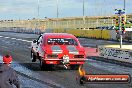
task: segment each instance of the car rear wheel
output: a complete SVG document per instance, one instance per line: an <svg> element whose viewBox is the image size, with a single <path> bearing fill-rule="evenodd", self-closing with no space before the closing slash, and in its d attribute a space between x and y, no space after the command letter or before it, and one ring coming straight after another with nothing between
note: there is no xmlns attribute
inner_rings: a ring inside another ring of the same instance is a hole
<svg viewBox="0 0 132 88"><path fill-rule="evenodd" d="M31 52L31 58L32 62L36 62L36 57L32 51Z"/></svg>
<svg viewBox="0 0 132 88"><path fill-rule="evenodd" d="M40 56L40 66L41 70L44 70L49 71L53 70L54 65L48 64L46 64L44 63L42 58Z"/></svg>
<svg viewBox="0 0 132 88"><path fill-rule="evenodd" d="M70 68L73 70L78 70L80 65L70 65Z"/></svg>
<svg viewBox="0 0 132 88"><path fill-rule="evenodd" d="M42 58L40 58L40 66L41 70L44 70L46 68L46 64L45 66L42 60Z"/></svg>

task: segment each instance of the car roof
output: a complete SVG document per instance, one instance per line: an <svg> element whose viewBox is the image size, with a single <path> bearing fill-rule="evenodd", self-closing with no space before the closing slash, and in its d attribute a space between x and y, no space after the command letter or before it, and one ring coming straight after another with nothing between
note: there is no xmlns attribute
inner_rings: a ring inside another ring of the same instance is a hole
<svg viewBox="0 0 132 88"><path fill-rule="evenodd" d="M66 33L44 33L43 36L47 38L76 38L74 35Z"/></svg>

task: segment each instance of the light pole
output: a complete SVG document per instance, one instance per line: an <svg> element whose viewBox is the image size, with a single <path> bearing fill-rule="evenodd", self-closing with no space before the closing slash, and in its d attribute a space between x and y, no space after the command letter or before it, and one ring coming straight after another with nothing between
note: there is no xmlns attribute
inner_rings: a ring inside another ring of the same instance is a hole
<svg viewBox="0 0 132 88"><path fill-rule="evenodd" d="M59 12L58 4L58 0L56 0L56 18L57 16L56 25L56 29L57 27L58 26L59 26L58 22ZM59 29L57 29L57 30L58 30Z"/></svg>
<svg viewBox="0 0 132 88"><path fill-rule="evenodd" d="M38 14L37 15L39 20L39 5L40 1L38 0L38 8L37 9L38 13L37 11Z"/></svg>
<svg viewBox="0 0 132 88"><path fill-rule="evenodd" d="M83 1L83 16L85 15L84 11L85 13L84 8L85 8L84 4L84 0Z"/></svg>
<svg viewBox="0 0 132 88"><path fill-rule="evenodd" d="M58 8L58 0L56 0L57 8L56 7L57 12L56 10L57 20L58 18L59 13Z"/></svg>
<svg viewBox="0 0 132 88"><path fill-rule="evenodd" d="M39 5L40 1L38 0L38 4L37 11L37 31L38 35L40 31L39 30L39 24L40 26L39 21L40 23L39 16Z"/></svg>
<svg viewBox="0 0 132 88"><path fill-rule="evenodd" d="M126 8L126 0L124 0L124 11Z"/></svg>
<svg viewBox="0 0 132 88"><path fill-rule="evenodd" d="M85 1L83 0L83 29L85 29Z"/></svg>
<svg viewBox="0 0 132 88"><path fill-rule="evenodd" d="M83 37L83 31L84 28L85 29L85 1L83 0L83 28L82 30L81 28L81 31L82 32L81 34Z"/></svg>

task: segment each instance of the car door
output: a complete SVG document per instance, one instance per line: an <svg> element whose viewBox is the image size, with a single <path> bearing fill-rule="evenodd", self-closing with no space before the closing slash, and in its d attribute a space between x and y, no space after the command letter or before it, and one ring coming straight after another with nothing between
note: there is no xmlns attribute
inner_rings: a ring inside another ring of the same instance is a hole
<svg viewBox="0 0 132 88"><path fill-rule="evenodd" d="M42 35L40 35L37 40L34 40L31 45L34 51L34 52L38 52L38 47L42 37Z"/></svg>
<svg viewBox="0 0 132 88"><path fill-rule="evenodd" d="M43 36L40 36L37 41L37 47L36 48L37 52L39 52L39 48L40 49L42 44Z"/></svg>
<svg viewBox="0 0 132 88"><path fill-rule="evenodd" d="M42 36L41 36L38 41L38 46L37 51L39 54L39 56L43 57L44 55L44 50L42 49L44 41L44 37Z"/></svg>

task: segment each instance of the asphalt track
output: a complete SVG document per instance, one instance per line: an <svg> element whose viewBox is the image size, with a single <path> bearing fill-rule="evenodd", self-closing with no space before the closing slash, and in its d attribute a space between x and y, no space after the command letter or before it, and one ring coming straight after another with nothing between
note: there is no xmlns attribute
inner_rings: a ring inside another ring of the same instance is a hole
<svg viewBox="0 0 132 88"><path fill-rule="evenodd" d="M40 67L38 62L34 63L31 62L30 57L30 50L31 42L32 40L37 38L38 36L39 35L31 34L12 33L8 32L0 32L0 55L5 55L3 54L10 53L13 57L13 62L12 66L17 72L19 76L21 82L22 88L64 88L132 88L132 84L86 84L82 86L77 83L76 80L76 76L78 75L78 71L72 70L66 70L62 67L56 67L56 69L52 71L41 71ZM132 68L130 67L121 66L119 65L105 62L99 61L94 60L87 58L88 59L84 66L85 71L86 69L87 74L128 74L132 75ZM118 42L110 41L98 40L92 39L88 39L80 38L79 40L83 46L87 46L86 49L87 55L91 56L95 56L99 55L96 52L96 48L90 48L92 47L96 47L97 44L111 44L116 43Z"/></svg>

